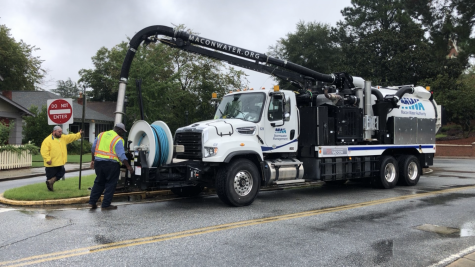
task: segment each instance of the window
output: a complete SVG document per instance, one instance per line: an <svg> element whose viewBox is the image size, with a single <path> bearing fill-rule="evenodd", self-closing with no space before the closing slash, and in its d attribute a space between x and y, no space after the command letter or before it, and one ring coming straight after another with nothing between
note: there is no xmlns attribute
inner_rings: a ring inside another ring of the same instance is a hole
<svg viewBox="0 0 475 267"><path fill-rule="evenodd" d="M269 104L268 115L268 119L269 121L273 121L282 120L283 113L282 110L282 98L276 98L276 96L273 96Z"/></svg>

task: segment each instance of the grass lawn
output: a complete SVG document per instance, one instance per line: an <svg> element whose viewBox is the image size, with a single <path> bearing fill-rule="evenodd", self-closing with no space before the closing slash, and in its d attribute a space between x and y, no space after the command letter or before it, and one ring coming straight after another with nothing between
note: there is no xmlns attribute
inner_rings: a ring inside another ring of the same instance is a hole
<svg viewBox="0 0 475 267"><path fill-rule="evenodd" d="M32 167L44 167L43 159L41 155L33 155L32 158ZM67 163L79 163L80 161L80 155L68 155L67 159ZM92 161L92 157L90 153L88 154L84 154L82 157L82 161L83 163Z"/></svg>
<svg viewBox="0 0 475 267"><path fill-rule="evenodd" d="M82 176L81 181L81 190L78 189L79 181L79 176L68 178L67 176L64 181L60 180L54 184L54 191L52 192L48 190L44 181L40 183L25 186L11 189L4 191L4 197L8 199L17 200L40 200L61 199L79 197L86 196L90 196L90 191L86 189L93 186L95 177L95 173L94 175Z"/></svg>

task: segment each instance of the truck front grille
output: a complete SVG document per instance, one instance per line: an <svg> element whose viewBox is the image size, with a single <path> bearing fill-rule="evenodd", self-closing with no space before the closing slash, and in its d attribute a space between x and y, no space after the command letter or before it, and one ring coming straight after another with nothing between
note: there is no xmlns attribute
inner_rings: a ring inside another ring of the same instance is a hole
<svg viewBox="0 0 475 267"><path fill-rule="evenodd" d="M177 153L177 158L184 159L202 159L202 136L201 132L179 132L181 133L176 133L175 138L175 145L184 145L184 152Z"/></svg>

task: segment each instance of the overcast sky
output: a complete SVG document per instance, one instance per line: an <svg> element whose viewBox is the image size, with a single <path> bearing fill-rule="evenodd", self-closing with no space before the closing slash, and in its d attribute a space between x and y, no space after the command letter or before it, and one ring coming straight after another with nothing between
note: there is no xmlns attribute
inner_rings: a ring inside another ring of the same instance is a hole
<svg viewBox="0 0 475 267"><path fill-rule="evenodd" d="M79 79L78 70L93 68L91 58L102 47L110 48L132 36L143 28L154 25L170 26L183 24L203 37L262 53L267 53L269 46L274 45L277 40L296 30L296 25L299 21L328 23L333 26L342 18L340 11L345 7L351 5L350 0L314 0L302 1L280 0L242 0L238 1L220 0L137 0L133 1L115 0L36 0L0 0L0 23L11 29L11 34L17 41L23 39L27 44L34 45L42 50L34 53L44 61L43 66L48 72L48 78L51 82L45 85L45 89L55 89L56 81L71 78L74 82ZM251 87L258 88L263 86L270 87L275 83L270 76L246 70Z"/></svg>

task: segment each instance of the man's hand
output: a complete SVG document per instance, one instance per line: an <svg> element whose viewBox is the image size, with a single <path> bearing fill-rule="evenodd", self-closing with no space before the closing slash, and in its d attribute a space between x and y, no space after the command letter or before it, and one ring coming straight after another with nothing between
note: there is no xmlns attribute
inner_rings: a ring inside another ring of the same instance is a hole
<svg viewBox="0 0 475 267"><path fill-rule="evenodd" d="M126 168L129 170L130 174L133 174L134 171L132 167L130 165Z"/></svg>
<svg viewBox="0 0 475 267"><path fill-rule="evenodd" d="M84 132L82 129L79 131L81 135L82 136Z"/></svg>
<svg viewBox="0 0 475 267"><path fill-rule="evenodd" d="M50 164L51 166L52 160L46 162L49 166Z"/></svg>
<svg viewBox="0 0 475 267"><path fill-rule="evenodd" d="M94 161L91 161L90 164L90 168L94 169Z"/></svg>

